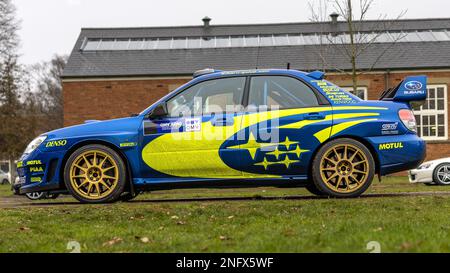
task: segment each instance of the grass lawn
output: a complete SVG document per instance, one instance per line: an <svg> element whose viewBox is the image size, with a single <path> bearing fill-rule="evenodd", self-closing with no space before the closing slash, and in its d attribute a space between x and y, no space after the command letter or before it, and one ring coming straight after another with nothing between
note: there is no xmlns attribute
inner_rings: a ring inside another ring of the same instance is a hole
<svg viewBox="0 0 450 273"><path fill-rule="evenodd" d="M137 199L144 202L119 203L107 205L66 205L18 208L0 208L0 252L69 252L66 248L69 241L80 242L82 252L369 252L366 248L368 241L380 242L382 252L450 252L450 195L437 196L381 197L338 200L333 199L283 200L258 200L170 202L145 202L145 200L199 197L281 196L309 194L303 189L284 189L259 188L255 189L225 189L221 190L197 189L156 192L142 195ZM430 191L450 191L450 187L430 187L423 185L410 185L405 177L385 178L382 184L375 181L370 193L384 193ZM0 197L6 200L10 194L8 186L0 186ZM56 201L73 201L65 197Z"/></svg>

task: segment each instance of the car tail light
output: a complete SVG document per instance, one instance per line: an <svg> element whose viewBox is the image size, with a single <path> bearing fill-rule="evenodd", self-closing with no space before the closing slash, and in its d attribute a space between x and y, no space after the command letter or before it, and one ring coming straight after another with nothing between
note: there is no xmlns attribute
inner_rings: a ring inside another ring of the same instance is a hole
<svg viewBox="0 0 450 273"><path fill-rule="evenodd" d="M402 109L398 112L399 116L399 117L405 126L410 130L414 132L417 132L417 129L415 117L412 111L408 109Z"/></svg>

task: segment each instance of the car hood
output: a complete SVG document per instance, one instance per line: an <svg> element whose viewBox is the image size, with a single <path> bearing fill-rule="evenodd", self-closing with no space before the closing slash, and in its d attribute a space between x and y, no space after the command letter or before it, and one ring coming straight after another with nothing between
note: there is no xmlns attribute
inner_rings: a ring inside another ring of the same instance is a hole
<svg viewBox="0 0 450 273"><path fill-rule="evenodd" d="M63 128L51 131L45 134L50 138L67 138L72 137L92 135L105 134L111 134L129 132L136 132L140 126L143 119L143 116L135 116L137 117L132 117L115 119L103 121L88 121L84 124L77 125Z"/></svg>
<svg viewBox="0 0 450 273"><path fill-rule="evenodd" d="M421 165L427 164L431 164L436 165L442 163L450 163L450 157L446 158L444 158L428 161L422 163Z"/></svg>

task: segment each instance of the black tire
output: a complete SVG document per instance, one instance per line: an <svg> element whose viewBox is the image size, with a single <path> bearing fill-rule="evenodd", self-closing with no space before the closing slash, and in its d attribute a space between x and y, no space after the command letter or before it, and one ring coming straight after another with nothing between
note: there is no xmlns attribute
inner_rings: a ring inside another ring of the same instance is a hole
<svg viewBox="0 0 450 273"><path fill-rule="evenodd" d="M330 141L320 148L313 161L312 170L312 176L314 184L319 191L330 197L345 198L349 198L358 197L370 187L375 173L375 163L371 153L367 147L361 143L355 140L347 138L343 138ZM332 153L333 155L333 160L326 160ZM361 163L353 165L354 161L359 159ZM341 185L347 188L345 190L340 188ZM356 185L352 190L350 185ZM322 164L331 164L332 166L325 165ZM323 165L324 169L320 172ZM331 184L335 183L337 186ZM357 180L360 180L358 184Z"/></svg>
<svg viewBox="0 0 450 273"><path fill-rule="evenodd" d="M138 195L136 192L134 195L128 192L123 194L120 197L120 201L125 202L127 202L132 200L138 196Z"/></svg>
<svg viewBox="0 0 450 273"><path fill-rule="evenodd" d="M9 184L9 181L7 179L3 179L2 184L3 185Z"/></svg>
<svg viewBox="0 0 450 273"><path fill-rule="evenodd" d="M117 201L120 197L124 190L126 186L127 178L126 166L123 161L119 154L112 149L106 146L97 144L83 146L76 150L68 159L65 166L64 171L64 181L67 188L69 192L72 196L78 200L83 203L109 203ZM71 167L75 160L82 155L94 151L101 152L108 156L112 160L113 160L117 167L117 175L118 177L114 187L107 195L94 199L90 198L86 198L86 195L83 195L77 192L71 182L70 177L70 173Z"/></svg>
<svg viewBox="0 0 450 273"><path fill-rule="evenodd" d="M445 175L450 175L450 164L448 163L443 163L441 164L440 164L434 169L433 174L433 180L436 185L446 186L450 185L450 177L449 177L446 179L445 179L439 175L440 171L445 172ZM448 178L448 182L447 180Z"/></svg>
<svg viewBox="0 0 450 273"><path fill-rule="evenodd" d="M306 187L307 191L314 195L319 196L326 196L326 194L319 190L312 181L307 184L306 183L305 189Z"/></svg>

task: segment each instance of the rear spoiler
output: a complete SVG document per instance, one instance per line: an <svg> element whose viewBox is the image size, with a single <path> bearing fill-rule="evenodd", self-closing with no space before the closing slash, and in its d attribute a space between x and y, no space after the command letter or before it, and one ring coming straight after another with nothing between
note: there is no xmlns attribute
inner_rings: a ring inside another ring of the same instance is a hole
<svg viewBox="0 0 450 273"><path fill-rule="evenodd" d="M408 76L402 82L401 81L397 87L388 89L382 92L381 96L380 96L379 100L388 101L398 101L402 102L421 101L427 98L427 76Z"/></svg>

